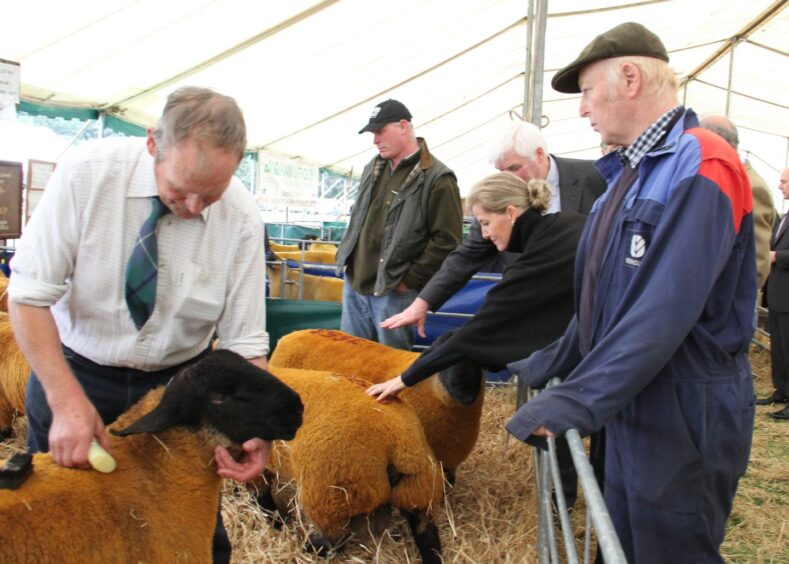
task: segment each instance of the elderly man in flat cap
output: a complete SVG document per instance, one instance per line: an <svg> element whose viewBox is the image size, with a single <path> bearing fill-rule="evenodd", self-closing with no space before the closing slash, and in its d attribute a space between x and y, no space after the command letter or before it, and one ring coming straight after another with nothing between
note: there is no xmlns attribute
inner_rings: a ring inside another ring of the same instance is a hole
<svg viewBox="0 0 789 564"><path fill-rule="evenodd" d="M506 426L518 439L541 446L548 435L560 436L573 427L585 435L606 426L604 496L628 562L722 562L719 551L739 478L744 474L750 450L754 412L754 396L748 356L756 294L752 199L747 177L734 149L712 132L699 128L695 113L677 104L677 83L662 40L641 25L627 22L596 37L575 60L556 74L551 85L560 92L581 93L580 111L606 143L622 146L597 162L609 188L594 205L579 246L576 273L577 314L560 340L509 368L537 388L556 376L564 380L523 405Z"/></svg>

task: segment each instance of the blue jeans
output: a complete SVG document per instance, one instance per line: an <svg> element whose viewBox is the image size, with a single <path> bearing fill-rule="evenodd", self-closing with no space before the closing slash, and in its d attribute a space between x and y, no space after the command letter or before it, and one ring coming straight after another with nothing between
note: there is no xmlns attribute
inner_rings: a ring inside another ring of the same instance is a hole
<svg viewBox="0 0 789 564"><path fill-rule="evenodd" d="M84 391L99 413L105 425L111 423L152 389L160 385L166 384L180 369L204 356L208 351L182 364L154 372L146 372L128 368L105 366L95 363L64 346L63 351L72 372L83 387ZM28 420L28 451L32 453L48 451L48 434L52 421L52 415L45 396L43 388L35 374L31 372L27 386L25 404ZM220 510L217 516L217 521L213 541L213 559L215 563L230 563L231 546L222 522Z"/></svg>
<svg viewBox="0 0 789 564"><path fill-rule="evenodd" d="M393 315L400 313L414 301L418 293L414 289L404 293L392 290L382 297L363 295L355 291L346 278L344 285L341 326L341 330L358 337L379 342L391 347L410 351L414 344L415 338L414 328L410 326L392 330L382 329L379 325L382 321Z"/></svg>

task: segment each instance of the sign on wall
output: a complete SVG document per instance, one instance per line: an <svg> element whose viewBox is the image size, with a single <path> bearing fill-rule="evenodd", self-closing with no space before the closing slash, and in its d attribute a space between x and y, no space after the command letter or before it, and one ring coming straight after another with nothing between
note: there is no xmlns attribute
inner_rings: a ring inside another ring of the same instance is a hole
<svg viewBox="0 0 789 564"><path fill-rule="evenodd" d="M16 106L20 101L20 65L16 62L0 59L0 120L12 120L16 119Z"/></svg>
<svg viewBox="0 0 789 564"><path fill-rule="evenodd" d="M258 185L264 199L270 202L296 202L305 203L312 202L316 199L319 181L319 168L317 164L296 158L290 158L260 150L259 155L259 169L260 181Z"/></svg>
<svg viewBox="0 0 789 564"><path fill-rule="evenodd" d="M22 163L5 161L0 161L0 239L13 239L21 236L23 173Z"/></svg>
<svg viewBox="0 0 789 564"><path fill-rule="evenodd" d="M25 196L26 205L25 224L30 219L43 193L50 176L56 167L56 163L47 161L43 161L30 159L28 162L28 179L27 188Z"/></svg>

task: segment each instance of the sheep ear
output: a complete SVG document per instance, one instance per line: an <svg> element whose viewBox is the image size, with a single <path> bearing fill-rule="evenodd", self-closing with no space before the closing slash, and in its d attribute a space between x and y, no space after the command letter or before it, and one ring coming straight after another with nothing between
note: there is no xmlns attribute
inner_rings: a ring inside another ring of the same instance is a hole
<svg viewBox="0 0 789 564"><path fill-rule="evenodd" d="M109 433L119 436L125 436L142 433L154 433L163 431L179 423L177 414L171 410L161 409L161 403L157 408L142 417L124 429L119 430L111 429Z"/></svg>
<svg viewBox="0 0 789 564"><path fill-rule="evenodd" d="M197 418L196 401L191 401L188 396L179 397L168 386L159 404L151 411L124 429L110 431L113 435L122 436L143 433L156 433L177 425L192 425Z"/></svg>

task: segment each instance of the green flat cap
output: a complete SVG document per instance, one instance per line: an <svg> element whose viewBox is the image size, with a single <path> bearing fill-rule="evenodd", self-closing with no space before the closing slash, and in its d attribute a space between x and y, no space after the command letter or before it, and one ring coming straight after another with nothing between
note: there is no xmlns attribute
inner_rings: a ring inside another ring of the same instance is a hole
<svg viewBox="0 0 789 564"><path fill-rule="evenodd" d="M642 25L634 22L627 22L619 25L597 36L590 44L586 46L577 59L557 72L551 82L552 87L557 91L565 93L579 93L580 89L578 85L579 74L582 69L589 64L600 60L623 56L643 56L657 58L667 62L669 58L666 49L659 37Z"/></svg>

